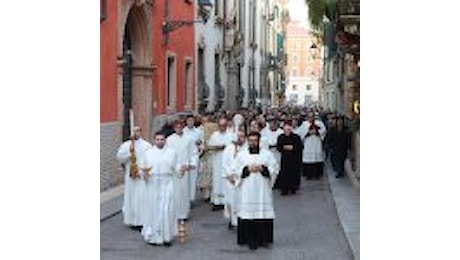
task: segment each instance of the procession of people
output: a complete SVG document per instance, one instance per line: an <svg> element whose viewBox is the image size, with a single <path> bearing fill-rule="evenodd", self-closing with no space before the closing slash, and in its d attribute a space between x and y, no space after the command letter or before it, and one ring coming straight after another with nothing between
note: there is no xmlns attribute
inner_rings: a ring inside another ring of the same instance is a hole
<svg viewBox="0 0 460 260"><path fill-rule="evenodd" d="M272 245L274 239L273 234L275 214L274 193L277 189L282 196L294 195L300 189L301 177L305 176L304 181L314 181L322 178L326 160L330 159L338 178L344 177L344 164L350 148L350 133L344 122L345 118L341 115L324 111L316 107L285 107L262 110L241 110L233 113L226 111L197 115L191 114L171 116L154 136L153 145L142 138L140 127L134 127L131 139L122 144L117 153L117 158L125 170L125 187L123 209L124 224L140 232L145 242L154 245L171 246L180 234L180 224L193 220L190 215L198 201L208 203L211 211L223 211L223 216L228 222L229 232L236 232L235 241L238 245L247 245L251 250Z"/></svg>

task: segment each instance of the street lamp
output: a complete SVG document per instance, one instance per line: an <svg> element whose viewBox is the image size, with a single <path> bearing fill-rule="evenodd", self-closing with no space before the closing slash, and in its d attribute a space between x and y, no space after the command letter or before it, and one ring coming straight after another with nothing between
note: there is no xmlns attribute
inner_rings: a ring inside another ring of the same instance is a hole
<svg viewBox="0 0 460 260"><path fill-rule="evenodd" d="M169 37L169 33L186 25L192 25L196 23L202 23L200 22L206 23L210 15L211 10L213 5L209 0L198 0L199 14L202 19L196 20L169 20L169 0L165 0L165 19L162 24L162 31L164 39L164 44L167 45Z"/></svg>

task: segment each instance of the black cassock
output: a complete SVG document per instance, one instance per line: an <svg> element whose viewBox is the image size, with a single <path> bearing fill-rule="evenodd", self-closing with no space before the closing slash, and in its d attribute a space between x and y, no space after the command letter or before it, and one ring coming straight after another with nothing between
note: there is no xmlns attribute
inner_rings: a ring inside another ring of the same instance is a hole
<svg viewBox="0 0 460 260"><path fill-rule="evenodd" d="M302 158L303 144L299 135L292 133L288 136L283 133L278 137L277 142L277 149L281 154L281 159L280 172L277 178L275 187L279 189L284 193L290 192L294 193L300 184L300 176L302 169ZM292 145L294 149L290 150L285 150L284 147L286 145Z"/></svg>
<svg viewBox="0 0 460 260"><path fill-rule="evenodd" d="M326 139L331 151L331 158L332 166L339 176L344 176L344 164L347 157L347 152L351 147L351 137L350 133L348 129L344 127L340 130L337 128L331 129L330 133L327 134Z"/></svg>
<svg viewBox="0 0 460 260"><path fill-rule="evenodd" d="M237 245L243 245L248 244L250 249L254 250L258 248L258 246L267 246L273 242L273 219L246 219L238 218L237 231ZM267 167L263 166L262 176L270 179L270 175ZM250 175L247 165L243 170L242 178L244 179Z"/></svg>

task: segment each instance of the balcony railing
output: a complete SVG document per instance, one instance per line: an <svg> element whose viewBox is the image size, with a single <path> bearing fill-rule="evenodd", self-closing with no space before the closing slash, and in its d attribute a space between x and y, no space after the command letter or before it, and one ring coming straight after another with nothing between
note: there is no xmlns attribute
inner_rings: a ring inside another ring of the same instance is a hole
<svg viewBox="0 0 460 260"><path fill-rule="evenodd" d="M360 1L358 0L343 0L338 2L338 11L340 15L358 15L359 17L360 11Z"/></svg>
<svg viewBox="0 0 460 260"><path fill-rule="evenodd" d="M359 24L360 12L360 1L358 0L343 0L338 2L338 8L339 20L346 22L356 23L357 21Z"/></svg>

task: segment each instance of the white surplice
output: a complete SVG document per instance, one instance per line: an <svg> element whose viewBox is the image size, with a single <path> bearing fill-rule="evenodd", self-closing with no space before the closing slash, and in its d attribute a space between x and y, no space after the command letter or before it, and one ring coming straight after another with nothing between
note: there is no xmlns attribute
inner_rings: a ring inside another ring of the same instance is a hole
<svg viewBox="0 0 460 260"><path fill-rule="evenodd" d="M142 204L143 195L145 188L144 180L138 178L134 179L130 177L130 148L132 141L129 140L123 143L119 148L116 156L118 161L124 165L125 172L124 181L124 200L122 210L125 224L133 226L142 226L142 212L144 208ZM135 153L137 161L137 166L141 165L145 151L153 147L151 144L140 137L139 139L135 141ZM142 172L139 168L139 172L142 177Z"/></svg>
<svg viewBox="0 0 460 260"><path fill-rule="evenodd" d="M269 148L269 147L274 145L276 146L278 138L282 133L283 135L283 130L282 130L279 128L273 131L269 128L268 128L261 132L261 134L265 140L266 144L265 146L269 146L267 147L266 148L270 150L276 159L278 164L280 164L281 159L281 155L279 151L275 148L277 147L271 148Z"/></svg>
<svg viewBox="0 0 460 260"><path fill-rule="evenodd" d="M244 149L237 155L234 166L239 175L239 198L238 209L237 216L243 219L274 219L275 217L272 188L276 180L279 171L279 167L272 153L265 149L261 149L258 154L250 154L248 149ZM249 173L249 176L245 178L241 178L244 168L253 164L265 165L268 169L271 178L264 177L260 172L256 173Z"/></svg>
<svg viewBox="0 0 460 260"><path fill-rule="evenodd" d="M218 151L212 151L212 189L211 202L215 205L224 205L224 196L225 198L224 189L224 180L222 179L223 171L223 164L226 163L222 161L223 149ZM233 135L227 132L222 133L219 131L215 131L211 136L208 145L211 146L225 146L230 145L232 141Z"/></svg>
<svg viewBox="0 0 460 260"><path fill-rule="evenodd" d="M181 165L191 165L196 167L198 163L198 155L196 146L193 140L188 136L184 134L180 135L174 133L167 138L166 142L166 146L170 148L177 154L178 158L178 163ZM191 206L190 197L190 175L187 171L183 176L175 178L175 182L177 187L176 191L176 200L178 211L178 219L186 219L188 218Z"/></svg>
<svg viewBox="0 0 460 260"><path fill-rule="evenodd" d="M300 136L301 137L301 141L302 139L303 141L305 134L303 127L299 126L294 128L292 128L292 132Z"/></svg>
<svg viewBox="0 0 460 260"><path fill-rule="evenodd" d="M241 146L231 143L233 144L227 145L223 152L222 158L223 164L223 176L225 184L224 187L225 200L224 209L224 217L229 218L233 226L237 226L237 213L238 209L237 206L239 194L238 188L236 185L239 179L239 175L234 167L236 157L242 150L247 149L246 143ZM234 181L233 185L228 178L230 178Z"/></svg>
<svg viewBox="0 0 460 260"><path fill-rule="evenodd" d="M176 212L175 199L175 195L178 191L175 189L174 180L180 175L179 170L181 165L177 161L176 153L172 149L165 147L161 149L155 146L153 148L146 151L144 157L144 161L143 169L152 168L149 172L149 176L145 182L145 192L143 205L145 209L144 211L142 235L144 239L147 243L159 244L172 241L173 237L177 235L177 225L178 221Z"/></svg>
<svg viewBox="0 0 460 260"><path fill-rule="evenodd" d="M196 168L189 171L189 182L190 200L193 201L196 199L197 187L197 183L199 164L199 159L197 162L198 164ZM202 131L195 127L190 128L185 126L184 130L184 134L188 136L193 140L194 144L203 139L202 135ZM198 152L198 146L196 152L197 154ZM199 154L195 155L199 158Z"/></svg>
<svg viewBox="0 0 460 260"><path fill-rule="evenodd" d="M322 143L324 138L326 134L326 128L324 124L319 120L315 120L313 123L319 127L318 131L319 135L309 135L303 139L304 146L302 155L303 163L315 163L324 161L324 156ZM311 123L307 121L302 124L304 128L305 136L308 132L309 127L310 129Z"/></svg>

